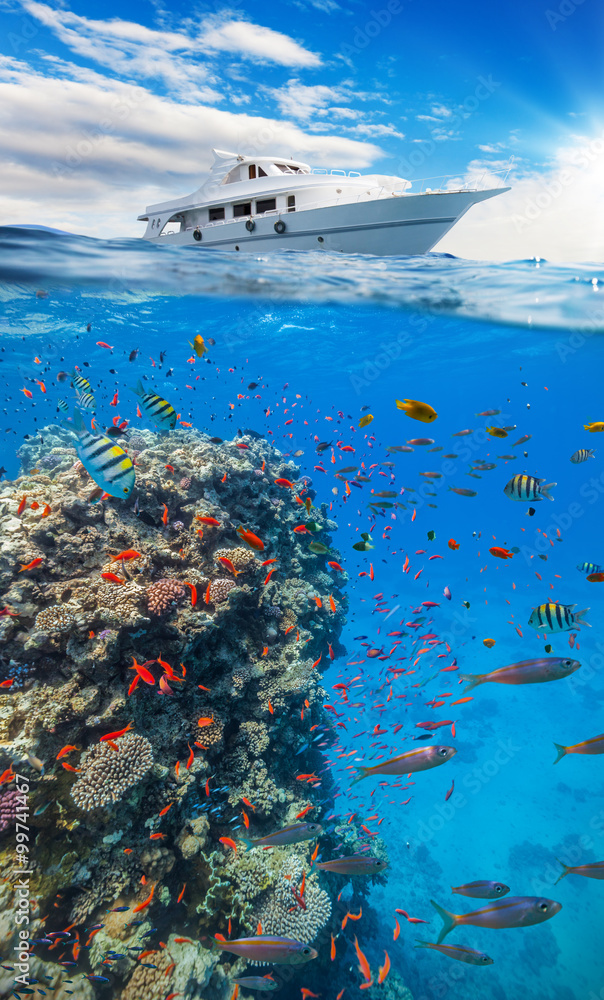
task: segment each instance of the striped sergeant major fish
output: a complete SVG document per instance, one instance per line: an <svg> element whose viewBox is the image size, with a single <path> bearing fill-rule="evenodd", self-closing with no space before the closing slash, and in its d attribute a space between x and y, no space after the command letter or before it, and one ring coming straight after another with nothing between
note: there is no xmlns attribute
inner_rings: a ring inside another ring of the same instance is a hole
<svg viewBox="0 0 604 1000"><path fill-rule="evenodd" d="M77 401L77 406L86 411L94 413L96 410L96 403L94 397L90 392L80 391L76 391Z"/></svg>
<svg viewBox="0 0 604 1000"><path fill-rule="evenodd" d="M570 458L571 463L575 464L579 464L586 461L591 457L595 457L595 453L593 449L578 449Z"/></svg>
<svg viewBox="0 0 604 1000"><path fill-rule="evenodd" d="M177 416L175 411L171 404L152 391L146 391L139 378L136 388L132 388L132 391L141 398L141 405L149 420L155 425L158 430L170 430L175 427Z"/></svg>
<svg viewBox="0 0 604 1000"><path fill-rule="evenodd" d="M57 403L57 409L66 416L69 412L69 406L65 400L59 399Z"/></svg>
<svg viewBox="0 0 604 1000"><path fill-rule="evenodd" d="M91 387L89 381L83 376L74 370L69 373L72 381L72 387L76 389L77 392L91 392Z"/></svg>
<svg viewBox="0 0 604 1000"><path fill-rule="evenodd" d="M578 564L576 568L581 572L590 575L602 572L604 571L602 566L586 561L581 564Z"/></svg>
<svg viewBox="0 0 604 1000"><path fill-rule="evenodd" d="M105 434L93 434L87 430L80 412L76 408L72 420L67 425L74 432L78 439L76 450L80 461L98 487L111 496L124 499L130 495L134 486L135 476L133 463L124 450Z"/></svg>
<svg viewBox="0 0 604 1000"><path fill-rule="evenodd" d="M554 633L571 630L583 625L590 627L589 623L582 620L582 616L589 611L589 607L578 612L573 611L577 604L565 605L550 602L539 606L532 611L528 624L536 630L542 629L547 632Z"/></svg>
<svg viewBox="0 0 604 1000"><path fill-rule="evenodd" d="M558 484L554 483L548 483L542 486L546 481L526 474L517 474L510 480L504 488L504 494L514 501L533 502L539 501L545 497L549 500L553 500L548 491Z"/></svg>

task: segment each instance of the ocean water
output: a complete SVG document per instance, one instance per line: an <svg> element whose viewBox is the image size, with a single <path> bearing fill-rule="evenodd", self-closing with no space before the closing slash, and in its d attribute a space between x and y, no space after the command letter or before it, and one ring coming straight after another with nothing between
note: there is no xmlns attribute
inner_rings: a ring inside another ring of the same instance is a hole
<svg viewBox="0 0 604 1000"><path fill-rule="evenodd" d="M334 661L322 651L327 722L340 723L324 759L340 794L329 807L344 825L353 813L365 828L367 845L381 837L390 861L385 878L341 891L363 918L339 934L335 962L329 961L329 935L318 938L320 975L305 967L286 982L280 995L299 998L302 986L324 997L403 996L386 981L359 993L364 981L352 946L355 933L376 979L385 954L414 999L604 998L604 886L597 880L570 874L555 886L562 867L604 861L604 756L573 754L554 766L554 742L569 746L604 732L604 589L576 567L587 561L604 566L604 444L583 425L603 420L604 266L552 266L542 260L490 265L434 255L408 260L283 253L262 257L158 248L133 241L100 241L24 230L0 229L0 299L3 484L19 475L18 448L58 421L57 400L70 392L55 376L78 365L94 387L99 414L107 426L116 415L142 427L129 386L144 375L192 427L227 440L250 428L296 463L339 528L333 537L347 575L348 617ZM543 897L563 904L559 914L536 926L496 930L459 926L444 941L485 951L495 961L486 968L465 965L415 943L436 940L442 924L430 901L462 914L488 903L451 894L451 888L479 879L503 881L515 896ZM573 676L547 684L478 686L465 703L460 674L484 673L515 662L547 656L578 658L582 666ZM367 778L351 787L352 769L430 744L413 740L426 732L423 722L447 722L431 738L458 751L443 767L404 777ZM582 626L554 635L528 625L531 610L550 600L588 610ZM522 472L552 482L552 501L514 502L503 493L506 482ZM429 403L439 415L431 424L412 419L396 407L397 398ZM347 488L337 469L353 465L371 479ZM195 358L188 343L199 333L210 347L204 358ZM174 911L172 929L191 938L196 930ZM121 984L94 984L99 996L120 996ZM569 461L574 451L593 448L596 455L577 465ZM362 531L371 533L372 550L355 551ZM512 552L505 560L490 553L494 546ZM428 445L407 445L416 438L433 439ZM497 438L488 429L511 428Z"/></svg>

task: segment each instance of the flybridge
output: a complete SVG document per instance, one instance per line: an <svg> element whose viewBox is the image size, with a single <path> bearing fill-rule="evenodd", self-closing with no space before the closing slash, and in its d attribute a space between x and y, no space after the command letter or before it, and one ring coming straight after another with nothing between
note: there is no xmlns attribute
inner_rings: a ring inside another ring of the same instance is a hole
<svg viewBox="0 0 604 1000"><path fill-rule="evenodd" d="M481 190L477 187L453 190L428 188L414 192L410 181L399 177L314 167L287 157L244 155L214 149L214 164L206 181L190 196L150 206L138 219L147 223L145 239L165 245L183 245L248 252L289 249L334 251L383 255L421 254L429 251L472 205L509 189L502 187Z"/></svg>

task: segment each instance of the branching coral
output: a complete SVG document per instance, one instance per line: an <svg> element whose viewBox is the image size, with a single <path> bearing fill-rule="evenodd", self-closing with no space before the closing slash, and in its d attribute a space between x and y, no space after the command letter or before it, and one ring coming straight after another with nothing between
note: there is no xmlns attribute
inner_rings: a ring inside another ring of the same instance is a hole
<svg viewBox="0 0 604 1000"><path fill-rule="evenodd" d="M153 765L153 754L151 744L146 738L136 734L129 733L115 741L118 751L114 750L108 743L99 743L84 753L80 762L81 770L80 777L71 789L71 796L80 808L87 811L119 801L128 789L139 782Z"/></svg>

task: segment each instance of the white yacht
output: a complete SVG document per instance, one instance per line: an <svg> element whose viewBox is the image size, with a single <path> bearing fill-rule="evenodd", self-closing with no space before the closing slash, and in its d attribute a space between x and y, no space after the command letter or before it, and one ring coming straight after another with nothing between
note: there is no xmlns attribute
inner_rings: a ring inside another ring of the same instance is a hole
<svg viewBox="0 0 604 1000"><path fill-rule="evenodd" d="M148 207L137 219L148 224L143 238L152 242L247 252L263 252L286 249L330 251L379 255L413 255L427 253L472 206L510 189L504 186L481 190L477 187L426 187L426 182L411 182L398 177L314 168L288 158L242 155L214 149L215 162L206 182L191 195ZM453 180L442 178L443 185Z"/></svg>

